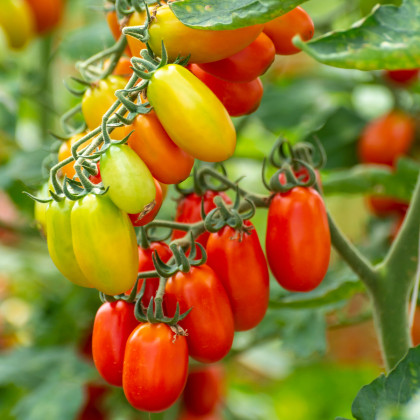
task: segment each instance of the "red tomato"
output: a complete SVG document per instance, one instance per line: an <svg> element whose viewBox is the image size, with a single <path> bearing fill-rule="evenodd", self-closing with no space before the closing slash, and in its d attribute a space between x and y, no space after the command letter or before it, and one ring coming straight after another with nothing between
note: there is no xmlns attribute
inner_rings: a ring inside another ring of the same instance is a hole
<svg viewBox="0 0 420 420"><path fill-rule="evenodd" d="M386 71L386 77L391 81L397 84L404 85L408 85L412 84L415 80L417 80L420 69L409 69L405 70L396 70Z"/></svg>
<svg viewBox="0 0 420 420"><path fill-rule="evenodd" d="M188 350L185 336L175 336L170 327L163 323L156 324L142 323L132 333L127 342L123 370L123 386L125 395L130 404L138 410L150 412L159 412L165 410L175 403L185 387L188 370Z"/></svg>
<svg viewBox="0 0 420 420"><path fill-rule="evenodd" d="M314 36L314 25L312 19L305 10L300 7L296 7L296 8L285 14L265 24L264 27L263 32L271 39L275 46L277 54L284 55L292 55L301 51L291 42L295 35L300 35L303 41L308 41Z"/></svg>
<svg viewBox="0 0 420 420"><path fill-rule="evenodd" d="M368 206L372 212L374 214L379 217L384 217L388 216L392 214L405 214L408 208L408 203L401 201L396 200L392 198L387 197L383 197L369 196L367 199Z"/></svg>
<svg viewBox="0 0 420 420"><path fill-rule="evenodd" d="M209 63L203 63L199 65L200 68L210 74L223 80L233 82L250 82L266 72L274 60L276 51L274 45L268 36L262 32L251 44L239 52L229 57L222 60Z"/></svg>
<svg viewBox="0 0 420 420"><path fill-rule="evenodd" d="M100 166L99 162L95 165L97 165L97 169L98 173L97 175L91 175L89 176L89 180L93 183L97 185L98 184L102 182L102 178L100 172Z"/></svg>
<svg viewBox="0 0 420 420"><path fill-rule="evenodd" d="M186 318L178 324L188 332L187 341L190 356L203 363L212 363L218 361L227 355L232 345L234 333L234 325L233 316L228 297L221 282L211 268L206 265L192 267L189 273L178 272L175 276L169 278L167 283L164 304L168 316L174 316L177 301L179 304L181 313L193 308Z"/></svg>
<svg viewBox="0 0 420 420"><path fill-rule="evenodd" d="M124 355L127 340L131 333L139 324L134 315L134 304L120 300L115 302L105 303L100 307L96 315L93 328L92 349L93 357L95 365L98 371L105 380L112 385L118 386L122 386L122 379Z"/></svg>
<svg viewBox="0 0 420 420"><path fill-rule="evenodd" d="M47 32L53 29L57 26L61 19L63 14L64 4L63 0L26 0L26 1L32 10L35 20L36 29L37 33L42 34Z"/></svg>
<svg viewBox="0 0 420 420"><path fill-rule="evenodd" d="M210 234L206 247L208 258L207 264L213 269L222 283L228 295L233 312L236 331L242 331L251 329L260 323L264 316L268 307L269 291L269 274L264 254L256 230L252 230L250 234L246 233L242 235L233 228L227 226L216 233ZM245 226L252 226L252 222L246 221Z"/></svg>
<svg viewBox="0 0 420 420"><path fill-rule="evenodd" d="M296 187L285 193L277 193L269 206L266 242L267 257L272 273L280 285L289 291L304 292L312 290L320 284L326 273L329 265L331 242L327 216L325 206L321 196L312 188Z"/></svg>
<svg viewBox="0 0 420 420"><path fill-rule="evenodd" d="M231 200L224 192L206 191L204 195L202 196L192 193L182 197L178 203L175 219L176 222L185 223L193 223L201 221L201 203L204 199L204 210L206 214L216 207L213 201L216 196L220 195L227 204L232 204ZM209 236L209 232L205 232L195 240L200 243L205 247ZM174 230L172 237L173 240L183 237L186 233L184 232Z"/></svg>
<svg viewBox="0 0 420 420"><path fill-rule="evenodd" d="M253 112L259 107L263 93L263 86L261 80L258 78L246 83L235 83L222 80L204 71L197 64L192 64L188 66L190 71L208 87L215 94L225 107L231 117L239 116L249 114Z"/></svg>
<svg viewBox="0 0 420 420"><path fill-rule="evenodd" d="M394 110L387 114L368 123L361 135L358 145L358 151L360 159L363 163L373 163L384 164L392 166L399 157L408 153L414 140L415 134L415 124L412 117L400 111Z"/></svg>
<svg viewBox="0 0 420 420"><path fill-rule="evenodd" d="M222 401L225 395L225 383L224 370L221 365L210 365L206 366L192 367L189 373L186 386L183 395L183 403L188 412L198 415L204 415L213 412Z"/></svg>

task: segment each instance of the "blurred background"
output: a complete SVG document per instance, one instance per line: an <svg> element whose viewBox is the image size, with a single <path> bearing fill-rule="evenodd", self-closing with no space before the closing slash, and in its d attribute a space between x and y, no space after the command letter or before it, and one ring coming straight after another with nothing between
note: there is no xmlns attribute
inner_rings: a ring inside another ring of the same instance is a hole
<svg viewBox="0 0 420 420"><path fill-rule="evenodd" d="M92 363L90 349L90 336L95 313L101 302L96 291L76 287L62 277L49 258L45 239L34 222L34 204L22 191L36 193L49 176L41 168L57 141L49 132L62 133L59 121L61 115L80 101L67 90L62 81L77 75L74 62L85 59L114 42L106 21L101 0L67 0L60 23L50 33L33 38L23 50L15 51L8 47L4 34L0 36L0 416L2 420L88 419L125 420L150 418L133 410L125 400L122 390L108 386L101 380ZM321 287L310 295L311 304L272 305L264 321L255 330L237 334L232 352L225 362L227 389L223 418L231 419L327 420L336 416L351 417L351 404L359 389L376 378L383 368L374 331L368 300L356 277L334 254L329 272ZM235 120L239 138L236 154L226 165L230 178L235 179L245 175L242 185L257 192L265 192L260 178L262 161L280 134L294 142L318 136L327 152L328 161L322 175L325 186L327 206L345 232L372 261L379 260L387 251L402 215L392 212L384 214L368 205L367 198L344 188L341 195L330 181L339 173L344 177L358 161L356 147L361 132L367 123L398 106L411 113L417 113L420 102L420 84L416 79L407 87L392 83L383 72L362 72L336 69L321 65L302 53L295 56L278 58L264 78L265 92L261 106L255 114ZM332 30L346 29L370 12L377 0L311 0L303 5L315 22L316 36ZM170 191L158 218L172 218L175 213L177 192ZM349 286L340 288L342 296L317 304L317 295L344 283ZM254 223L263 243L265 232L266 210L258 210ZM175 406L170 412L149 416L153 419L175 419L179 408ZM287 294L273 281L272 301ZM420 342L420 318L414 329L416 343ZM405 165L419 154L415 144Z"/></svg>

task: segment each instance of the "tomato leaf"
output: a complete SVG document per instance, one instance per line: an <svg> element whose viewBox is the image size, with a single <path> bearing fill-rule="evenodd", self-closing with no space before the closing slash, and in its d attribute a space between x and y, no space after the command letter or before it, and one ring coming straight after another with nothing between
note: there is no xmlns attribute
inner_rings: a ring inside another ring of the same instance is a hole
<svg viewBox="0 0 420 420"><path fill-rule="evenodd" d="M390 70L415 68L420 67L420 2L416 0L405 0L401 6L385 5L375 9L372 13L349 29L344 31L334 32L310 41L306 43L296 37L295 44L318 61L331 66L343 68L365 70L390 69Z"/></svg>
<svg viewBox="0 0 420 420"><path fill-rule="evenodd" d="M230 29L235 29L269 21L290 11L307 0L237 0L233 1L227 0L213 0L210 2L207 0L186 0L170 3L170 7L179 20L187 26L199 29L221 30Z"/></svg>

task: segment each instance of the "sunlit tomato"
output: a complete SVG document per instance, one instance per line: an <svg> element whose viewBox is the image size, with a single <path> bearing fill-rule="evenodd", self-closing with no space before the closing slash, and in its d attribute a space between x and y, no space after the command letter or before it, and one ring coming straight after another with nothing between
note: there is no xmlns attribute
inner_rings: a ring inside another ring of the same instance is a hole
<svg viewBox="0 0 420 420"><path fill-rule="evenodd" d="M92 347L93 360L98 371L101 375L109 384L117 386L122 386L122 379L124 356L127 340L132 332L139 324L134 315L134 304L119 300L115 302L105 302L99 309L96 314L93 328Z"/></svg>
<svg viewBox="0 0 420 420"><path fill-rule="evenodd" d="M116 206L128 213L133 214L143 212L145 216L151 208L148 208L156 196L156 190L154 180L147 167L134 151L126 145L112 145L101 155L100 164L102 181L105 187L109 187L109 196Z"/></svg>
<svg viewBox="0 0 420 420"><path fill-rule="evenodd" d="M201 206L203 201L205 215L216 207L213 200L216 196L220 195L227 204L232 204L232 202L228 196L224 192L206 191L203 196L193 193L187 195L180 198L177 208L175 219L176 222L185 223L194 223L202 220L201 213ZM196 241L200 243L205 247L208 241L209 233L205 232L197 237ZM180 231L173 230L172 240L174 240L185 236L185 233Z"/></svg>
<svg viewBox="0 0 420 420"><path fill-rule="evenodd" d="M164 324L155 324L145 323L139 325L132 333L127 342L123 370L123 385L125 396L131 405L140 410L150 412L159 412L165 410L175 403L185 387L188 369L188 350L185 336L175 336L170 327Z"/></svg>
<svg viewBox="0 0 420 420"><path fill-rule="evenodd" d="M405 214L408 208L408 203L401 201L388 197L373 196L369 196L367 199L368 206L372 213L379 217L384 217L388 216L392 214Z"/></svg>
<svg viewBox="0 0 420 420"><path fill-rule="evenodd" d="M409 85L411 84L418 79L418 77L420 69L407 69L405 70L394 70L386 71L386 75L387 79L388 79L394 83L402 85Z"/></svg>
<svg viewBox="0 0 420 420"><path fill-rule="evenodd" d="M132 56L140 57L140 51L147 48L145 44L138 39L131 36L127 34L127 42ZM146 18L146 11L139 12L135 11L130 17L128 21L127 26L140 26L144 25Z"/></svg>
<svg viewBox="0 0 420 420"><path fill-rule="evenodd" d="M179 420L223 420L223 418L220 413L216 412L203 415L197 415L187 411L185 411L176 419Z"/></svg>
<svg viewBox="0 0 420 420"><path fill-rule="evenodd" d="M174 143L168 135L153 110L147 114L139 114L136 118L131 126L127 126L127 136L132 130L136 130L131 135L128 141L129 146L138 154L148 167L155 179L166 184L177 184L184 180L189 176L194 163L194 158L185 152Z"/></svg>
<svg viewBox="0 0 420 420"><path fill-rule="evenodd" d="M146 213L142 212L135 214L129 214L130 220L134 226L143 226L151 222L155 218L159 211L161 207L163 200L162 188L160 183L154 179L154 182L156 191L156 195L154 201L154 206L151 210Z"/></svg>
<svg viewBox="0 0 420 420"><path fill-rule="evenodd" d="M131 63L130 58L126 57L127 56L122 56L119 60L112 74L116 76L120 76L125 78L127 81L131 76L133 72L131 68L132 64ZM108 68L110 64L110 59L106 60L104 64L104 68Z"/></svg>
<svg viewBox="0 0 420 420"><path fill-rule="evenodd" d="M66 199L60 202L51 201L48 205L46 212L47 240L49 253L51 258L58 269L67 279L76 284L85 287L92 287L93 285L87 277L83 273L78 263L73 247L73 234L71 226L71 215L74 205L74 201Z"/></svg>
<svg viewBox="0 0 420 420"><path fill-rule="evenodd" d="M285 193L279 193L274 196L269 208L266 241L267 258L273 275L281 286L290 291L305 292L312 290L320 284L326 273L329 265L331 242L327 216L324 203L320 195L312 188L296 187Z"/></svg>
<svg viewBox="0 0 420 420"><path fill-rule="evenodd" d="M173 142L187 153L198 159L209 162L216 162L228 159L234 152L236 144L236 132L231 120L225 108L216 96L212 93L210 89L185 68L176 64L170 64L155 71L149 83L147 93L149 101L153 107L159 120Z"/></svg>
<svg viewBox="0 0 420 420"><path fill-rule="evenodd" d="M178 301L181 313L193 308L186 318L178 324L188 332L187 340L190 356L203 363L211 363L221 360L229 351L232 345L234 333L234 320L228 297L221 282L211 268L205 264L198 267L192 267L189 273L179 272L167 281L164 302L167 316L174 316Z"/></svg>
<svg viewBox="0 0 420 420"><path fill-rule="evenodd" d="M220 405L225 395L225 378L223 365L215 365L191 367L188 377L186 386L183 395L183 403L188 412L198 415L203 415L208 414L214 411L218 405Z"/></svg>
<svg viewBox="0 0 420 420"><path fill-rule="evenodd" d="M223 80L239 83L240 82L250 82L264 74L273 62L275 57L275 49L274 45L268 36L261 32L256 39L252 43L242 50L235 54L222 60L209 63L203 63L198 66L208 73Z"/></svg>
<svg viewBox="0 0 420 420"><path fill-rule="evenodd" d="M9 47L13 49L20 49L24 48L32 37L35 24L33 15L29 6L24 0L2 0L0 18L0 29L4 30Z"/></svg>
<svg viewBox="0 0 420 420"><path fill-rule="evenodd" d="M259 241L258 235L255 229L248 233L241 233L227 226L216 233L210 234L206 247L208 258L207 264L212 268L223 284L229 298L234 318L236 331L248 330L259 324L267 311L269 295L269 274L264 254ZM250 228L251 223L247 221L245 225Z"/></svg>
<svg viewBox="0 0 420 420"><path fill-rule="evenodd" d="M192 73L206 85L217 97L225 107L230 116L236 117L252 113L259 107L263 94L263 86L261 80L258 78L250 82L240 83L236 83L222 80L204 71L197 64L191 64L188 67Z"/></svg>
<svg viewBox="0 0 420 420"><path fill-rule="evenodd" d="M282 55L288 55L297 53L301 50L294 46L292 40L294 36L299 35L303 41L308 41L314 36L314 25L312 19L305 10L300 7L296 7L296 8L285 14L269 22L264 25L264 32L272 41L276 49L276 53Z"/></svg>
<svg viewBox="0 0 420 420"><path fill-rule="evenodd" d="M399 157L408 153L414 140L415 134L415 124L412 117L398 110L395 110L387 114L368 123L361 135L358 145L358 152L361 161L365 163L375 163L384 164L392 166Z"/></svg>
<svg viewBox="0 0 420 420"><path fill-rule="evenodd" d="M71 147L79 140L87 134L87 132L83 132L72 137L68 140L63 142L60 147L58 153L58 161L61 162L68 158L72 156L71 151ZM63 176L67 176L67 178L72 179L76 174L74 167L74 160L60 169ZM81 150L88 145L90 141L78 147L77 151Z"/></svg>
<svg viewBox="0 0 420 420"><path fill-rule="evenodd" d="M56 27L60 21L63 14L63 10L65 5L63 0L25 0L31 8L35 20L36 32L39 34L43 34L50 31Z"/></svg>
<svg viewBox="0 0 420 420"><path fill-rule="evenodd" d="M82 102L82 112L89 130L93 130L102 125L102 117L114 103L117 99L115 95L115 90L124 89L127 83L125 78L118 76L108 76L107 78L94 83L88 88L83 97ZM120 127L113 130L110 136L114 139L120 140L124 138L125 134L125 127Z"/></svg>
<svg viewBox="0 0 420 420"><path fill-rule="evenodd" d="M73 247L77 261L82 271L90 283L96 288L106 294L113 295L123 293L133 286L136 280L138 271L138 256L136 235L128 216L113 204L109 197L90 194L76 202L73 207L71 218L71 228L73 239Z"/></svg>

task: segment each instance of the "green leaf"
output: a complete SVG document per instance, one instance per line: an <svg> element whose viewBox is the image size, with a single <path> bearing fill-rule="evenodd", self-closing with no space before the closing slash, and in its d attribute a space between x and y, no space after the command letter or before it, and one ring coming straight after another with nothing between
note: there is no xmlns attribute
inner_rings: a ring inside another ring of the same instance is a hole
<svg viewBox="0 0 420 420"><path fill-rule="evenodd" d="M385 5L375 9L371 15L356 24L349 30L331 33L305 43L296 36L295 44L319 62L336 67L352 69L367 70L390 69L390 70L415 68L420 67L420 2L416 0L405 0L400 8L393 5Z"/></svg>
<svg viewBox="0 0 420 420"><path fill-rule="evenodd" d="M365 386L360 390L355 399L352 406L352 414L358 420L376 420L379 411L387 407L399 407L407 404L420 390L420 346L409 350L406 356L387 377L381 375L371 383Z"/></svg>
<svg viewBox="0 0 420 420"><path fill-rule="evenodd" d="M210 2L207 0L183 0L185 1L169 3L170 7L179 20L187 26L199 29L207 29L216 30L235 29L269 21L290 11L307 0L237 0L233 1L229 0L213 0Z"/></svg>

